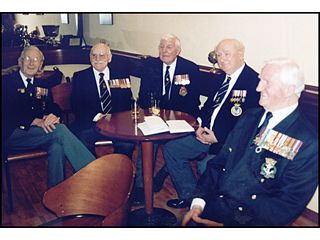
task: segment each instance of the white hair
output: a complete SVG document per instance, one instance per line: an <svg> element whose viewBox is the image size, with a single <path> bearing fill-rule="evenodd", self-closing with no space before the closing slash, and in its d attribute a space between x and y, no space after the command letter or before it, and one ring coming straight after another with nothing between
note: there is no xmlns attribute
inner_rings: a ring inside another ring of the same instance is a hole
<svg viewBox="0 0 320 240"><path fill-rule="evenodd" d="M304 84L304 77L303 73L298 65L293 60L286 58L275 58L277 59L273 59L266 61L266 65L274 65L278 67L279 67L279 74L278 72L279 79L283 84L288 85L294 85L295 87L295 93L299 98L301 94L301 93L304 89L305 85Z"/></svg>
<svg viewBox="0 0 320 240"><path fill-rule="evenodd" d="M166 40L164 41L170 40L174 40L175 44L175 46L176 48L181 50L181 43L179 38L173 34L165 34L165 36L164 34L160 40L160 42L161 44L161 41Z"/></svg>

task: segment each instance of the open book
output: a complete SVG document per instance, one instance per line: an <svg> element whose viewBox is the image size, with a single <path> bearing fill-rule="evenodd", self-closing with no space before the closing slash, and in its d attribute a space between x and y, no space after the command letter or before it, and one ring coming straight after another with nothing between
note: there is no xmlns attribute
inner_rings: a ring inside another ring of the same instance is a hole
<svg viewBox="0 0 320 240"><path fill-rule="evenodd" d="M166 123L161 117L155 116L146 116L145 118L145 122L141 123L138 124L138 128L141 130L144 135L149 135L161 133L165 132L176 133L188 132L192 132L194 131L193 127L184 120L168 120Z"/></svg>

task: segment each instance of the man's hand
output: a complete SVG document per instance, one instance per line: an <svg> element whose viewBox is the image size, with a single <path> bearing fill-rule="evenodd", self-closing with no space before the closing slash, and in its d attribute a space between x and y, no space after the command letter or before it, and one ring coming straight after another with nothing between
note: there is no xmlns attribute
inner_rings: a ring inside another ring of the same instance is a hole
<svg viewBox="0 0 320 240"><path fill-rule="evenodd" d="M182 221L181 226L187 226L188 224L191 220L199 224L210 227L219 227L223 226L223 224L210 220L201 218L200 216L202 212L202 208L195 206L191 209L191 210L187 212Z"/></svg>
<svg viewBox="0 0 320 240"><path fill-rule="evenodd" d="M55 128L55 124L58 124L60 122L60 118L56 116L54 114L50 114L45 116L41 119L37 118L33 120L34 121L30 124L33 125L40 127L48 134L49 132L53 132L53 131L56 127Z"/></svg>
<svg viewBox="0 0 320 240"><path fill-rule="evenodd" d="M212 144L218 142L214 134L214 132L206 127L205 128L199 127L196 132L196 137L198 140L204 144Z"/></svg>
<svg viewBox="0 0 320 240"><path fill-rule="evenodd" d="M194 206L191 210L186 213L182 221L181 226L187 226L189 222L195 218L199 218L199 216L200 216L202 212L202 208L197 206Z"/></svg>

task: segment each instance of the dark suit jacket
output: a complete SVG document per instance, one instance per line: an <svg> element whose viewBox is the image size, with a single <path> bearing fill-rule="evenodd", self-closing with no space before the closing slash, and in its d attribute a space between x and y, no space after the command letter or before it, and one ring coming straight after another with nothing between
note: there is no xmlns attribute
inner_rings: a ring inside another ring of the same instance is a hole
<svg viewBox="0 0 320 240"><path fill-rule="evenodd" d="M214 154L218 153L225 141L230 131L231 131L241 115L237 116L232 115L231 110L235 103L230 101L232 97L232 90L247 90L245 102L241 103L242 114L249 108L255 107L259 106L259 93L255 90L259 82L258 74L251 68L247 64L239 76L236 82L219 111L214 123L212 130L214 131L216 138L217 136L218 143L212 144L210 148L210 153ZM218 89L214 89L201 109L200 114L202 121L207 118L209 112L213 102L214 97L219 88ZM219 87L225 79L225 73L217 75L213 75L212 81L216 81L220 82Z"/></svg>
<svg viewBox="0 0 320 240"><path fill-rule="evenodd" d="M34 78L33 86L38 87L46 88L50 91L47 99L44 112L43 109L42 101L29 96L25 91L25 86L21 77L18 70L8 75L2 76L2 113L3 129L4 139L7 139L11 134L15 128L18 128L28 130L32 121L36 118L42 118L44 113L46 115L52 113L57 116L61 116L61 111L59 107L52 102L52 97L50 89L51 89L52 83L46 79L46 80Z"/></svg>
<svg viewBox="0 0 320 240"><path fill-rule="evenodd" d="M156 97L160 99L160 108L167 109L179 111L186 112L196 117L199 115L199 104L200 106L199 93L197 83L198 80L199 70L198 66L194 63L188 60L178 56L175 70L174 75L189 74L190 84L186 85L187 93L185 96L180 95L179 93L181 86L179 85L172 84L170 99L169 101L165 99L162 95L163 89L163 63L158 56L158 58L151 58L146 60L141 80L140 88L139 93L139 103L142 108L148 108L150 103L150 93L153 93Z"/></svg>
<svg viewBox="0 0 320 240"><path fill-rule="evenodd" d="M273 128L275 130L288 136L303 141L302 145L295 157L291 160L264 149L259 154L255 151L256 145L252 143L260 120L264 112L262 108L249 109L240 119L229 135L224 146L217 156L208 162L206 171L199 181L194 196L204 198L207 204L203 216L230 225L285 225L300 215L312 197L318 184L318 137L312 126L298 108ZM275 178L266 178L260 173L262 164L266 162L266 158L271 158L277 161L275 165L276 169Z"/></svg>
<svg viewBox="0 0 320 240"><path fill-rule="evenodd" d="M87 69L74 73L72 83L72 90L71 99L72 109L75 115L75 121L73 124L73 126L76 131L86 129L93 126L93 119L95 115L102 112L100 99L96 82L92 66ZM131 105L132 93L130 88L111 88L111 102L112 108L111 113L129 110L131 109ZM112 61L108 65L110 72L110 79L129 78L129 75L126 71L125 66L120 66L116 63Z"/></svg>

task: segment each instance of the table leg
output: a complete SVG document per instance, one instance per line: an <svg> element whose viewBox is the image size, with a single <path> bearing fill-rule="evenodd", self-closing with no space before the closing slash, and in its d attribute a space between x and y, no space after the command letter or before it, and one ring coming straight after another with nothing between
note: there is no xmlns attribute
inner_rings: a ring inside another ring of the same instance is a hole
<svg viewBox="0 0 320 240"><path fill-rule="evenodd" d="M151 142L143 142L142 145L142 151L143 171L144 186L145 200L145 210L147 214L151 215L153 212L153 169L152 165L153 147L153 143Z"/></svg>
<svg viewBox="0 0 320 240"><path fill-rule="evenodd" d="M153 152L153 142L142 142L142 150L143 172L144 185L145 203L145 208L138 209L130 213L129 218L129 223L128 221L129 226L173 226L176 222L176 218L174 214L169 211L165 209L159 208L153 208L153 168L152 164Z"/></svg>

